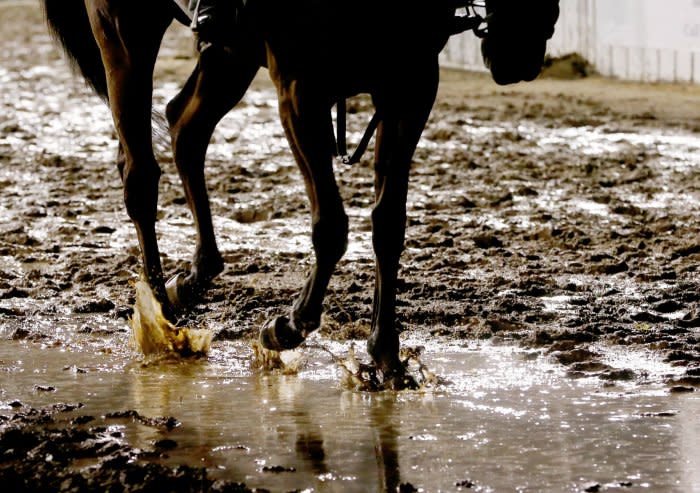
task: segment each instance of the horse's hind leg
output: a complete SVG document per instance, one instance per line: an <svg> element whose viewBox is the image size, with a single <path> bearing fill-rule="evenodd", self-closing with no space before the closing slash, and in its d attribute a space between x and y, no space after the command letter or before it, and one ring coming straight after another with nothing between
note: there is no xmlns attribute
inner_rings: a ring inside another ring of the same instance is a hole
<svg viewBox="0 0 700 493"><path fill-rule="evenodd" d="M291 349L301 344L307 335L320 325L323 299L332 273L347 247L348 222L333 172L332 161L333 150L332 125L330 114L330 104L319 97L322 92L321 88L304 81L278 81L281 120L291 147L304 178L311 209L312 223L312 240L316 261L299 296L294 304L290 317L279 317L263 328L260 335L261 343L268 349L280 350Z"/></svg>
<svg viewBox="0 0 700 493"><path fill-rule="evenodd" d="M415 385L414 381L406 375L404 367L399 358L399 333L396 323L396 297L399 262L404 245L406 222L406 204L409 173L412 157L433 105L438 83L437 65L423 70L415 70L422 75L411 80L410 91L401 89L374 96L382 120L378 129L375 157L375 205L372 213L373 243L376 259L376 277L371 332L368 342L368 351L382 374L387 386L397 388ZM407 85L399 81L394 87L399 88Z"/></svg>
<svg viewBox="0 0 700 493"><path fill-rule="evenodd" d="M211 49L204 52L197 68L181 91L169 104L166 112L170 126L174 157L183 185L187 202L192 213L197 234L196 246L189 275L176 275L167 282L168 297L175 306L186 305L207 286L210 281L223 270L223 261L216 243L204 173L205 156L209 141L216 125L225 114L241 100L260 66L251 52L239 52L227 55L222 51Z"/></svg>
<svg viewBox="0 0 700 493"><path fill-rule="evenodd" d="M145 275L157 298L163 304L166 315L171 315L167 301L155 228L159 177L161 173L153 152L151 118L153 69L162 37L172 19L171 12L160 5L149 7L138 6L133 2L109 2L105 0L94 0L86 2L91 26L100 50L107 75L109 102L121 148L120 171L124 188L124 197L127 213L135 225L142 255Z"/></svg>

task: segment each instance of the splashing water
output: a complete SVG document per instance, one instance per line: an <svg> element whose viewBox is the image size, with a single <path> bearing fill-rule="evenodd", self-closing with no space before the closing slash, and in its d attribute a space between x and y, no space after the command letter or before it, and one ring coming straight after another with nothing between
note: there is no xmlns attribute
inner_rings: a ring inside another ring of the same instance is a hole
<svg viewBox="0 0 700 493"><path fill-rule="evenodd" d="M136 293L136 299L133 316L131 320L132 335L131 340L133 347L145 355L162 354L176 354L183 356L203 355L209 351L214 333L206 329L193 329L177 327L167 320L163 314L161 304L156 300L148 283L141 279L135 285Z"/></svg>
<svg viewBox="0 0 700 493"><path fill-rule="evenodd" d="M275 373L283 375L297 375L304 364L304 360L301 356L298 351L286 351L282 353L264 348L258 340L251 342L251 348L253 352L251 367L256 370L266 373ZM281 356L285 354L284 358Z"/></svg>
<svg viewBox="0 0 700 493"><path fill-rule="evenodd" d="M315 349L326 353L340 371L340 388L357 392L380 392L388 389L374 363L366 363L359 359L356 353L354 344L350 345L345 355L339 355L324 344L316 340L315 342L305 342L300 348ZM307 362L303 355L297 350L278 352L264 348L256 339L251 344L252 353L251 368L259 372L280 375L298 375ZM419 387L415 390L421 391L444 385L449 382L430 371L421 359L424 347L407 347L401 349L401 360L406 369L414 378Z"/></svg>
<svg viewBox="0 0 700 493"><path fill-rule="evenodd" d="M389 389L380 376L378 370L374 363L364 363L357 357L354 344L349 347L347 354L343 357L338 356L329 349L319 344L310 346L323 351L330 356L341 372L341 387L347 390L365 392L379 392ZM418 386L416 390L420 391L446 384L448 381L438 376L428 369L419 356L424 352L424 347L403 347L401 351L401 360L408 373L413 377Z"/></svg>

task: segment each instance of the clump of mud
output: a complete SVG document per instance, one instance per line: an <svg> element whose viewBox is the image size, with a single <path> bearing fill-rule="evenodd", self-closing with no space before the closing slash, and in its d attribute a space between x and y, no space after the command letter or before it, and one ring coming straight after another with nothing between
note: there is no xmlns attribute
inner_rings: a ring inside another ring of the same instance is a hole
<svg viewBox="0 0 700 493"><path fill-rule="evenodd" d="M213 336L211 331L204 329L193 329L177 327L167 320L163 313L161 304L156 300L148 283L140 279L136 284L136 298L133 315L131 319L132 339L131 337L133 347L145 355L164 354L177 354L182 356L203 355L209 351Z"/></svg>
<svg viewBox="0 0 700 493"><path fill-rule="evenodd" d="M4 491L21 492L73 492L80 491L93 492L104 491L121 492L132 491L231 492L251 492L244 484L210 478L206 469L184 465L169 467L159 462L167 456L166 451L177 446L176 442L168 439L158 440L150 450L137 449L125 443L124 434L107 425L114 419L133 419L144 425L170 431L175 418L146 418L133 411L111 413L101 418L90 416L73 416L72 411L82 408L82 404L60 404L39 409L24 407L7 416L0 414L0 481Z"/></svg>
<svg viewBox="0 0 700 493"><path fill-rule="evenodd" d="M569 80L585 78L596 74L594 66L585 58L577 53L572 53L557 57L546 56L540 77L555 79L560 79Z"/></svg>

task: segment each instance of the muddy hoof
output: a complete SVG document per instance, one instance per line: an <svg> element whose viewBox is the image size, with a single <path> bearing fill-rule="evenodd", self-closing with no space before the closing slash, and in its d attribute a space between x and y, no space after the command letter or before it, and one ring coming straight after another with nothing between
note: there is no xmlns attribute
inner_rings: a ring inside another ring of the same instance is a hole
<svg viewBox="0 0 700 493"><path fill-rule="evenodd" d="M181 309L192 302L193 294L191 287L187 281L187 277L183 273L178 273L169 279L166 283L166 293L171 306L176 310Z"/></svg>
<svg viewBox="0 0 700 493"><path fill-rule="evenodd" d="M289 350L297 347L306 339L292 325L287 317L278 317L269 322L261 329L259 338L261 344L265 349L277 351Z"/></svg>
<svg viewBox="0 0 700 493"><path fill-rule="evenodd" d="M386 373L382 372L383 377L382 385L385 389L397 391L406 390L417 390L420 386L414 377L409 374L402 368L401 370L391 371Z"/></svg>

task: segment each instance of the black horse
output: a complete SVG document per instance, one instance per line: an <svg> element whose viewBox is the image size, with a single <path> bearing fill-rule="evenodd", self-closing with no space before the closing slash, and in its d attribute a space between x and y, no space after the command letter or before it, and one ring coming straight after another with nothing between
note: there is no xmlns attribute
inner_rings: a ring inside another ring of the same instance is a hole
<svg viewBox="0 0 700 493"><path fill-rule="evenodd" d="M245 26L232 40L230 50L206 49L183 89L167 106L174 157L197 230L196 247L189 274L164 281L155 229L160 170L153 152L151 117L153 67L165 31L174 19L185 20L181 10L170 0L43 0L48 25L81 74L110 105L119 140L118 166L123 183L126 209L136 228L146 277L166 314L172 316L174 307L185 304L223 270L223 261L216 243L204 175L204 157L212 132L222 117L240 101L261 65L267 66L278 93L280 114L289 144L304 178L311 209L312 237L316 262L289 315L276 318L260 330L263 346L278 350L295 348L320 324L323 297L334 268L346 250L348 223L333 172L334 139L330 109L338 99L369 92L379 119L375 150L375 204L372 212L373 244L376 257L376 279L371 331L367 348L388 387L402 387L412 384L399 357L399 338L395 317L397 274L405 236L407 187L412 157L433 105L439 80L438 56L454 27L456 1L406 2L395 0L258 0L252 4ZM551 36L559 13L558 0L485 0L488 27L482 46L483 56L496 82L504 84L534 79L541 69L547 41ZM344 26L357 26L350 36Z"/></svg>

